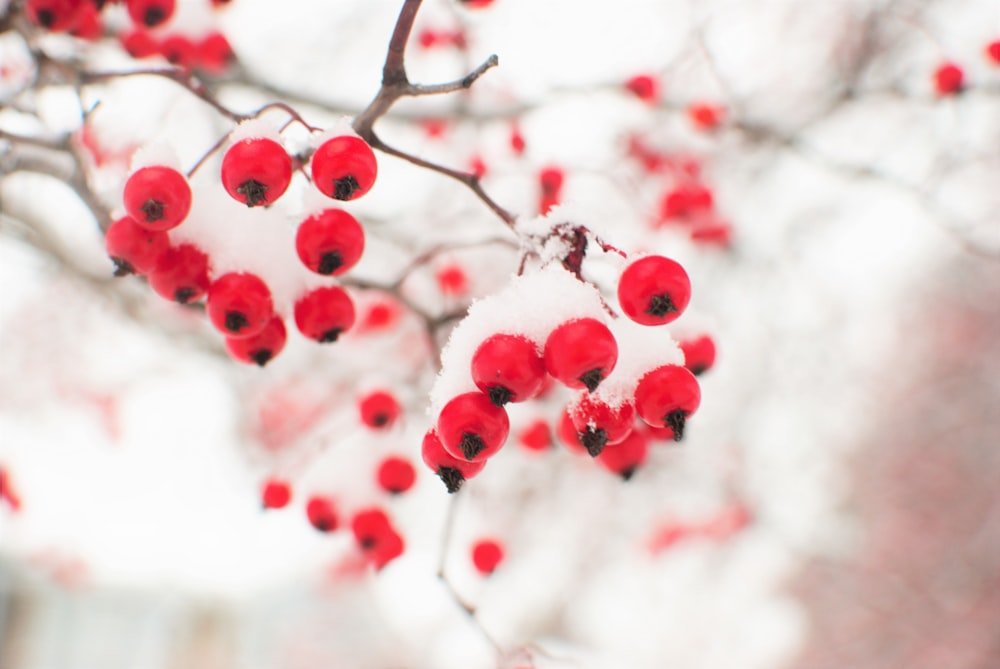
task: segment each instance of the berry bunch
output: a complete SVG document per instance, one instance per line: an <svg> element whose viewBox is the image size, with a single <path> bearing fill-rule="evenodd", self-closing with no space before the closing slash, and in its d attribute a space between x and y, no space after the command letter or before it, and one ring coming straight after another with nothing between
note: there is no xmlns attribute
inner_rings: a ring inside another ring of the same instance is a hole
<svg viewBox="0 0 1000 669"><path fill-rule="evenodd" d="M187 225L175 238L171 237L191 215L200 216L187 177L160 157L133 170L122 190L125 215L111 224L106 237L106 249L115 266L115 275L144 274L156 294L186 305L206 297L206 311L210 322L225 338L226 349L235 360L263 366L281 352L287 340L286 318L291 315L300 334L319 343L334 342L355 323L354 302L346 290L337 284L301 288L292 301L291 314L280 314L270 285L261 274L247 270L223 271L213 260L221 251L197 233L187 234ZM269 136L258 122L247 122L236 129L221 161L220 178L222 187L229 196L249 209L270 207L284 195L292 182L294 160L283 147L279 136ZM325 277L339 276L351 269L362 258L365 236L361 224L342 209L328 208L304 218L295 231L294 248L303 266L313 275ZM323 140L313 153L310 166L317 190L336 200L351 200L366 194L374 183L378 169L372 149L357 136L340 134Z"/></svg>

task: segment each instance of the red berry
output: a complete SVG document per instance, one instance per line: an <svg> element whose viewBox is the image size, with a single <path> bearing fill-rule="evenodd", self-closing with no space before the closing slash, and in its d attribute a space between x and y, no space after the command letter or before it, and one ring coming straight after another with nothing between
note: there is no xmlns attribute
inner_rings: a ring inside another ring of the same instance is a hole
<svg viewBox="0 0 1000 669"><path fill-rule="evenodd" d="M637 75L625 81L625 88L641 100L651 103L656 102L659 96L659 85L656 79L649 75Z"/></svg>
<svg viewBox="0 0 1000 669"><path fill-rule="evenodd" d="M213 74L218 74L224 71L234 56L231 45L223 34L219 32L212 32L203 38L196 46L196 57L199 67Z"/></svg>
<svg viewBox="0 0 1000 669"><path fill-rule="evenodd" d="M121 35L120 41L124 49L134 58L144 58L149 57L159 52L160 46L156 38L148 31L138 26L137 28Z"/></svg>
<svg viewBox="0 0 1000 669"><path fill-rule="evenodd" d="M148 278L150 285L155 292L166 299L185 304L198 300L207 292L209 286L208 269L208 256L192 244L181 244L169 248L162 254L156 266L149 274Z"/></svg>
<svg viewBox="0 0 1000 669"><path fill-rule="evenodd" d="M667 192L663 197L660 204L660 216L661 220L680 219L687 219L701 212L711 210L714 205L714 198L711 191L703 185L698 183L684 183Z"/></svg>
<svg viewBox="0 0 1000 669"><path fill-rule="evenodd" d="M159 53L169 62L177 67L189 70L193 68L197 61L197 49L195 45L186 35L180 34L172 34L164 38L158 45Z"/></svg>
<svg viewBox="0 0 1000 669"><path fill-rule="evenodd" d="M688 305L691 295L690 281L686 272L680 264L664 256L646 256L633 262L622 272L617 289L619 303L624 313L632 320L643 325L660 325L672 322L681 315Z"/></svg>
<svg viewBox="0 0 1000 669"><path fill-rule="evenodd" d="M964 84L964 74L962 69L955 64L950 62L945 62L936 69L933 75L934 87L939 96L953 95L961 92Z"/></svg>
<svg viewBox="0 0 1000 669"><path fill-rule="evenodd" d="M694 126L703 130L714 130L721 124L725 111L724 107L702 103L697 103L689 106L687 111L689 119Z"/></svg>
<svg viewBox="0 0 1000 669"><path fill-rule="evenodd" d="M472 548L472 562L476 569L482 575L487 576L493 573L502 560L504 556L502 545L497 541L493 539L481 539L474 544Z"/></svg>
<svg viewBox="0 0 1000 669"><path fill-rule="evenodd" d="M384 459L379 466L377 472L377 480L380 487L384 490L393 494L398 494L408 491L413 485L416 478L416 472L409 460L398 456L391 456Z"/></svg>
<svg viewBox="0 0 1000 669"><path fill-rule="evenodd" d="M262 485L261 498L263 508L268 509L281 509L288 505L291 499L291 486L287 481L276 479L269 479Z"/></svg>
<svg viewBox="0 0 1000 669"><path fill-rule="evenodd" d="M68 31L76 25L78 17L82 11L85 0L28 0L25 6L26 15L30 21L50 31Z"/></svg>
<svg viewBox="0 0 1000 669"><path fill-rule="evenodd" d="M649 440L647 434L640 430L633 430L624 440L616 444L610 444L595 458L599 463L610 471L621 476L628 482L637 469L645 462L648 452Z"/></svg>
<svg viewBox="0 0 1000 669"><path fill-rule="evenodd" d="M468 278L464 269L460 266L453 263L449 263L439 268L435 273L435 277L442 294L450 296L461 296L467 294L469 288L468 283Z"/></svg>
<svg viewBox="0 0 1000 669"><path fill-rule="evenodd" d="M488 396L480 392L472 392L459 395L450 400L442 409L437 422L436 431L446 451L457 458L463 457L469 461L483 461L499 451L506 440L509 432L509 421L506 411L492 402Z"/></svg>
<svg viewBox="0 0 1000 669"><path fill-rule="evenodd" d="M355 312L353 302L345 290L337 286L330 286L315 289L307 293L296 301L294 308L294 316L297 327L303 335L320 343L335 342L340 335L351 328L355 320Z"/></svg>
<svg viewBox="0 0 1000 669"><path fill-rule="evenodd" d="M460 0L461 4L469 8L474 9L480 9L489 7L493 4L494 0Z"/></svg>
<svg viewBox="0 0 1000 669"><path fill-rule="evenodd" d="M528 449L534 451L544 451L552 446L552 433L547 421L544 419L538 419L525 426L518 434L518 442Z"/></svg>
<svg viewBox="0 0 1000 669"><path fill-rule="evenodd" d="M365 236L363 228L353 216L341 209L327 209L306 219L297 229L295 242L297 254L304 265L312 271L322 275L340 275L354 267L362 256L365 244Z"/></svg>
<svg viewBox="0 0 1000 669"><path fill-rule="evenodd" d="M581 440L581 433L577 431L569 412L569 405L560 414L559 420L556 425L556 432L563 444L572 452L582 454L587 452L586 448Z"/></svg>
<svg viewBox="0 0 1000 669"><path fill-rule="evenodd" d="M271 293L266 283L257 276L246 272L230 272L217 278L209 287L206 303L206 310L211 323L221 332L230 337L249 337L260 333L272 319L274 310Z"/></svg>
<svg viewBox="0 0 1000 669"><path fill-rule="evenodd" d="M601 322L592 318L580 318L565 322L556 328L548 337L544 349L543 358L547 372L569 388L586 388L592 392L614 368L617 362L618 352L617 343L611 331Z"/></svg>
<svg viewBox="0 0 1000 669"><path fill-rule="evenodd" d="M685 356L685 367L696 376L698 376L713 367L716 355L716 349L713 339L705 334L698 337L682 341L678 344Z"/></svg>
<svg viewBox="0 0 1000 669"><path fill-rule="evenodd" d="M374 429L387 429L393 425L401 413L401 407L395 396L385 390L375 390L359 398L359 408L361 420L365 425Z"/></svg>
<svg viewBox="0 0 1000 669"><path fill-rule="evenodd" d="M675 442L682 440L686 420L699 408L701 395L699 385L694 375L686 368L676 365L665 365L648 372L639 380L635 393L635 404L638 416L650 426L673 429Z"/></svg>
<svg viewBox="0 0 1000 669"><path fill-rule="evenodd" d="M377 174L377 164L373 151L363 139L351 135L343 135L327 140L317 149L312 158L311 170L314 182L321 192L330 197L343 201L355 199L367 193L374 184Z"/></svg>
<svg viewBox="0 0 1000 669"><path fill-rule="evenodd" d="M152 28L165 22L173 15L175 8L175 0L126 0L128 12L133 21L137 24Z"/></svg>
<svg viewBox="0 0 1000 669"><path fill-rule="evenodd" d="M168 230L181 224L190 211L192 196L191 190L186 178L174 169L161 165L144 167L133 173L126 182L123 195L124 205L128 214L139 223L153 230Z"/></svg>
<svg viewBox="0 0 1000 669"><path fill-rule="evenodd" d="M481 472L486 464L486 460L471 463L463 458L457 458L446 451L435 430L431 429L424 436L421 449L423 462L443 481L449 494L454 493L460 489L465 480L472 478Z"/></svg>
<svg viewBox="0 0 1000 669"><path fill-rule="evenodd" d="M403 553L404 547L402 539L393 527L390 520L383 510L377 508L361 510L353 518L351 524L352 532L358 545L378 570Z"/></svg>
<svg viewBox="0 0 1000 669"><path fill-rule="evenodd" d="M629 402L625 402L615 407L588 394L582 394L569 408L569 416L578 435L578 439L592 457L599 455L607 445L619 444L632 432L636 414L635 407Z"/></svg>
<svg viewBox="0 0 1000 669"><path fill-rule="evenodd" d="M524 153L526 146L526 141L520 129L517 125L513 125L511 129L510 138L509 140L512 152L519 156Z"/></svg>
<svg viewBox="0 0 1000 669"><path fill-rule="evenodd" d="M262 367L277 356L284 347L287 339L287 331L283 320L278 316L273 316L264 328L257 334L245 337L238 337L226 336L225 341L225 346L230 355L236 360Z"/></svg>
<svg viewBox="0 0 1000 669"><path fill-rule="evenodd" d="M85 1L81 6L79 11L70 30L70 34L79 38L90 41L95 41L103 35L104 27L102 23L98 8L93 2Z"/></svg>
<svg viewBox="0 0 1000 669"><path fill-rule="evenodd" d="M993 65L1000 65L1000 40L994 40L987 45L985 51L986 57L990 60Z"/></svg>
<svg viewBox="0 0 1000 669"><path fill-rule="evenodd" d="M490 400L499 407L509 402L523 402L536 396L542 388L546 374L544 363L535 344L523 336L508 334L494 334L481 343L474 353L471 362L471 371L473 380L478 388L489 396Z"/></svg>
<svg viewBox="0 0 1000 669"><path fill-rule="evenodd" d="M223 159L221 169L221 177L224 187L230 196L250 207L272 204L286 191L291 181L292 171L291 159L283 147L276 141L266 138L257 137L244 139L232 145L227 151Z"/></svg>
<svg viewBox="0 0 1000 669"><path fill-rule="evenodd" d="M106 231L105 248L115 267L114 276L120 276L131 274L147 274L155 268L161 256L166 252L170 245L168 233L149 229L139 225L131 217L125 216L113 222Z"/></svg>
<svg viewBox="0 0 1000 669"><path fill-rule="evenodd" d="M542 169L539 173L538 178L542 193L551 195L558 196L563 186L565 176L562 168L551 166Z"/></svg>
<svg viewBox="0 0 1000 669"><path fill-rule="evenodd" d="M327 497L317 495L309 498L306 505L306 514L309 521L318 531L326 533L334 531L338 525L338 519L333 501Z"/></svg>

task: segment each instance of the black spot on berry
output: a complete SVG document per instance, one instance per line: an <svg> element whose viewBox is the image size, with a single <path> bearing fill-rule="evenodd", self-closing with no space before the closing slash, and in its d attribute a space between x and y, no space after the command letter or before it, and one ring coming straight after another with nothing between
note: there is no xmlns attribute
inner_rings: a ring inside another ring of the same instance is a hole
<svg viewBox="0 0 1000 669"><path fill-rule="evenodd" d="M183 287L185 288L180 288L175 291L174 296L175 301L181 304L187 304L194 296L195 292L193 288Z"/></svg>
<svg viewBox="0 0 1000 669"><path fill-rule="evenodd" d="M604 449L608 440L606 431L600 428L595 429L588 426L585 431L578 433L578 439L592 457L597 457Z"/></svg>
<svg viewBox="0 0 1000 669"><path fill-rule="evenodd" d="M622 471L620 475L625 482L630 481L633 476L637 470L637 467L629 467Z"/></svg>
<svg viewBox="0 0 1000 669"><path fill-rule="evenodd" d="M649 307L644 312L652 316L660 318L665 317L667 314L679 311L672 301L669 294L665 294L653 296L650 300Z"/></svg>
<svg viewBox="0 0 1000 669"><path fill-rule="evenodd" d="M440 467L436 473L445 485L449 494L453 494L459 490L464 482L465 478L458 469L447 467Z"/></svg>
<svg viewBox="0 0 1000 669"><path fill-rule="evenodd" d="M47 29L51 28L54 24L56 20L55 14L52 10L46 9L41 9L36 12L38 24Z"/></svg>
<svg viewBox="0 0 1000 669"><path fill-rule="evenodd" d="M471 461L484 450L486 446L480 436L472 433L463 432L461 441L459 447L466 459Z"/></svg>
<svg viewBox="0 0 1000 669"><path fill-rule="evenodd" d="M498 407L502 407L513 399L513 393L508 389L499 385L489 387L487 394L491 402Z"/></svg>
<svg viewBox="0 0 1000 669"><path fill-rule="evenodd" d="M266 194L267 186L253 179L249 179L241 184L235 191L244 196L248 207L253 207L267 202Z"/></svg>
<svg viewBox="0 0 1000 669"><path fill-rule="evenodd" d="M600 384L604 377L603 370L599 368L595 368L581 375L578 380L586 387L589 392L593 392Z"/></svg>
<svg viewBox="0 0 1000 669"><path fill-rule="evenodd" d="M703 364L692 365L689 369L694 376L699 376L708 370L708 366Z"/></svg>
<svg viewBox="0 0 1000 669"><path fill-rule="evenodd" d="M358 182L352 175L347 175L339 179L334 180L334 187L333 198L339 200L344 201L349 200L353 197L354 193L360 189Z"/></svg>
<svg viewBox="0 0 1000 669"><path fill-rule="evenodd" d="M342 258L339 252L334 251L325 253L320 257L320 261L317 270L320 275L329 275L333 273L343 265Z"/></svg>
<svg viewBox="0 0 1000 669"><path fill-rule="evenodd" d="M664 416L664 426L669 428L673 431L675 443L683 439L684 428L689 412L678 409Z"/></svg>
<svg viewBox="0 0 1000 669"><path fill-rule="evenodd" d="M267 349L261 349L250 353L249 357L259 366L263 367L273 358L273 352Z"/></svg>
<svg viewBox="0 0 1000 669"><path fill-rule="evenodd" d="M153 199L149 199L142 204L140 210L145 217L146 222L151 223L164 219L164 208L162 203Z"/></svg>
<svg viewBox="0 0 1000 669"><path fill-rule="evenodd" d="M331 343L337 341L340 335L344 330L341 328L334 328L323 333L318 340L321 343Z"/></svg>
<svg viewBox="0 0 1000 669"><path fill-rule="evenodd" d="M146 26L151 28L163 22L167 17L166 12L160 7L153 6L147 9L143 16L143 22Z"/></svg>
<svg viewBox="0 0 1000 669"><path fill-rule="evenodd" d="M384 427L389 421L389 414L382 412L374 414L371 419L373 427Z"/></svg>
<svg viewBox="0 0 1000 669"><path fill-rule="evenodd" d="M232 333L237 334L249 325L249 321L245 315L239 312L227 312L225 315L224 325L225 329Z"/></svg>
<svg viewBox="0 0 1000 669"><path fill-rule="evenodd" d="M126 276L135 273L135 267L122 258L112 257L111 259L115 266L113 274L116 277Z"/></svg>

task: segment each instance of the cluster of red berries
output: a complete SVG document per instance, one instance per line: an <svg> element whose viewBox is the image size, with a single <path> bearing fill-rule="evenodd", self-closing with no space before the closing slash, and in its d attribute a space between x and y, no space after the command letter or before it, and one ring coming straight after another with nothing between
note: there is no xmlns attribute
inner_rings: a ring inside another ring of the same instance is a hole
<svg viewBox="0 0 1000 669"><path fill-rule="evenodd" d="M119 276L132 273L146 275L155 293L185 305L206 296L206 311L211 322L226 338L226 348L235 359L263 366L283 349L287 335L284 321L275 311L270 289L263 279L251 272L230 272L214 276L208 252L191 243L172 244L168 232L183 223L192 209L192 191L184 175L167 165L153 164L134 171L125 183L123 199L126 216L115 221L106 232L106 248ZM292 159L276 140L252 136L233 143L222 160L221 181L230 196L249 207L273 204L288 188L292 175ZM303 264L317 275L332 276L343 274L358 262L364 249L364 233L360 224L348 213L332 207L305 219L296 231L295 248ZM341 135L324 141L312 156L311 170L314 184L328 197L348 201L364 195L372 187L378 171L372 149L357 136ZM293 318L300 333L320 343L333 342L355 323L354 303L342 286L330 285L313 289L296 299Z"/></svg>
<svg viewBox="0 0 1000 669"><path fill-rule="evenodd" d="M579 393L564 413L559 432L572 434L567 443L581 448L594 457L604 455L604 464L619 473L634 469L645 453L645 438L639 433L626 443L635 431L636 418L678 441L683 437L686 421L700 405L700 388L694 374L683 365L665 364L642 370L629 397L606 398L596 391L615 369L619 356L618 342L610 327L596 317L571 318L551 329L542 345L517 332L499 332L486 337L477 347L470 360L470 376L478 390L459 394L447 401L438 413L436 423L425 435L422 445L422 459L441 479L450 493L458 490L465 480L477 475L506 442L511 427L505 405L537 398L550 378ZM685 311L691 298L690 277L679 263L663 256L652 255L633 260L622 272L617 288L618 303L625 317L645 327L672 323ZM534 441L547 441L547 435L538 434ZM700 364L706 369L712 362L703 360Z"/></svg>
<svg viewBox="0 0 1000 669"><path fill-rule="evenodd" d="M120 2L122 0L27 0L25 10L29 20L47 30L55 32L72 32L91 21L107 6ZM123 0L131 20L137 25L153 28L165 23L174 15L177 0Z"/></svg>
<svg viewBox="0 0 1000 669"><path fill-rule="evenodd" d="M119 38L124 49L134 58L142 59L160 55L173 65L189 70L197 69L212 74L221 74L230 64L234 56L230 43L221 32L213 31L196 40L182 33L170 33L159 35L138 25L134 30L122 34Z"/></svg>

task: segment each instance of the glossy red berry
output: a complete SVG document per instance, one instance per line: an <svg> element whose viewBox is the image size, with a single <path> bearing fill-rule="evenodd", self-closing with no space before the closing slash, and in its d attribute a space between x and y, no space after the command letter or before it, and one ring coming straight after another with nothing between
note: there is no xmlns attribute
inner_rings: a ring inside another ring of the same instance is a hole
<svg viewBox="0 0 1000 669"><path fill-rule="evenodd" d="M686 420L699 408L701 396L699 385L694 375L684 367L676 365L665 365L650 371L640 378L635 393L635 406L639 417L650 426L662 428L670 428L673 432L675 441L680 441L683 437Z"/></svg>
<svg viewBox="0 0 1000 669"><path fill-rule="evenodd" d="M360 510L352 519L351 528L356 542L366 556L377 569L381 569L392 560L401 555L404 549L404 543L385 512L378 508Z"/></svg>
<svg viewBox="0 0 1000 669"><path fill-rule="evenodd" d="M292 170L291 159L281 144L271 139L260 137L242 139L230 147L222 159L221 174L222 183L230 196L249 207L270 205L283 195L291 182Z"/></svg>
<svg viewBox="0 0 1000 669"><path fill-rule="evenodd" d="M129 15L136 24L141 24L148 28L153 28L169 20L175 11L175 0L125 0Z"/></svg>
<svg viewBox="0 0 1000 669"><path fill-rule="evenodd" d="M209 286L208 267L208 256L194 245L187 243L169 247L160 257L155 267L148 275L149 284L155 292L166 299L186 304L196 301L206 294Z"/></svg>
<svg viewBox="0 0 1000 669"><path fill-rule="evenodd" d="M569 415L581 443L592 457L596 457L604 450L605 446L620 443L632 432L636 413L635 408L631 402L624 402L617 406L611 406L606 402L589 394L582 394L569 408Z"/></svg>
<svg viewBox="0 0 1000 669"><path fill-rule="evenodd" d="M397 399L392 393L382 390L375 390L364 395L359 398L358 406L362 423L373 429L387 429L392 426L401 414L402 409Z"/></svg>
<svg viewBox="0 0 1000 669"><path fill-rule="evenodd" d="M374 153L365 141L353 135L343 135L327 140L317 149L312 158L311 170L314 182L321 192L330 197L342 201L353 200L367 193L374 184L377 174L377 165Z"/></svg>
<svg viewBox="0 0 1000 669"><path fill-rule="evenodd" d="M212 74L221 74L235 57L231 45L223 34L219 32L211 32L195 45L197 62L199 67Z"/></svg>
<svg viewBox="0 0 1000 669"><path fill-rule="evenodd" d="M546 369L550 375L570 388L585 388L590 391L595 390L604 378L609 375L617 363L618 351L617 343L611 331L601 322L592 318L581 318L568 321L555 328L546 340L543 357Z"/></svg>
<svg viewBox="0 0 1000 669"><path fill-rule="evenodd" d="M536 419L522 428L518 433L517 439L520 444L526 448L533 451L544 451L551 447L553 443L551 429L548 423L545 419Z"/></svg>
<svg viewBox="0 0 1000 669"><path fill-rule="evenodd" d="M649 103L653 103L657 101L659 97L659 83L655 78L649 75L636 75L627 80L624 84L625 88L641 100Z"/></svg>
<svg viewBox="0 0 1000 669"><path fill-rule="evenodd" d="M520 335L499 333L490 336L480 344L473 355L471 362L471 370L473 381L480 390L488 395L491 401L498 406L502 406L509 402L521 402L531 399L537 395L543 386L546 375L545 365L536 345L525 337Z"/></svg>
<svg viewBox="0 0 1000 669"><path fill-rule="evenodd" d="M306 514L309 521L317 531L325 533L331 532L337 529L339 522L334 503L330 498L319 495L314 495L308 499L306 506Z"/></svg>
<svg viewBox="0 0 1000 669"><path fill-rule="evenodd" d="M987 44L985 51L985 55L992 65L1000 65L1000 40L993 40Z"/></svg>
<svg viewBox="0 0 1000 669"><path fill-rule="evenodd" d="M142 167L132 174L126 182L123 195L124 206L129 216L142 225L154 230L168 230L181 224L190 211L192 196L191 190L186 178L174 169L161 165Z"/></svg>
<svg viewBox="0 0 1000 669"><path fill-rule="evenodd" d="M610 471L621 476L626 481L630 480L638 468L645 462L648 453L649 441L647 433L641 430L632 430L628 436L620 443L607 445L596 458L597 462Z"/></svg>
<svg viewBox="0 0 1000 669"><path fill-rule="evenodd" d="M298 329L305 336L320 343L328 343L335 342L339 336L351 328L355 320L355 312L353 302L345 290L337 286L330 286L315 289L307 293L296 301L294 308L294 318Z"/></svg>
<svg viewBox="0 0 1000 669"><path fill-rule="evenodd" d="M157 40L152 33L142 28L138 27L135 29L121 34L119 38L123 48L134 58L146 58L158 53L160 46Z"/></svg>
<svg viewBox="0 0 1000 669"><path fill-rule="evenodd" d="M273 316L261 331L254 335L243 337L226 336L225 341L225 346L230 355L238 361L263 367L280 353L284 347L287 339L287 331L284 321L278 316Z"/></svg>
<svg viewBox="0 0 1000 669"><path fill-rule="evenodd" d="M264 509L280 509L286 507L290 502L292 493L290 484L286 481L272 478L264 482L261 491L261 502Z"/></svg>
<svg viewBox="0 0 1000 669"><path fill-rule="evenodd" d="M221 332L229 337L248 337L258 334L268 325L274 314L273 300L267 284L256 275L246 272L230 272L219 277L210 285L206 301L206 309L210 322Z"/></svg>
<svg viewBox="0 0 1000 669"><path fill-rule="evenodd" d="M442 409L439 415L436 427L436 431L446 451L457 458L464 458L469 461L481 461L498 452L505 442L509 432L509 421L506 411L492 402L488 396L480 392L471 392L459 395L450 400Z"/></svg>
<svg viewBox="0 0 1000 669"><path fill-rule="evenodd" d="M485 538L477 541L472 548L472 562L477 571L484 576L492 574L503 559L504 555L503 547L497 540L489 538Z"/></svg>
<svg viewBox="0 0 1000 669"><path fill-rule="evenodd" d="M114 221L108 228L105 238L105 248L115 267L114 276L121 276L132 274L147 274L155 268L160 258L170 246L168 233L149 229L138 224L130 217L126 216Z"/></svg>
<svg viewBox="0 0 1000 669"><path fill-rule="evenodd" d="M677 262L662 256L645 256L633 262L622 272L617 289L618 299L623 312L632 320L643 325L662 325L676 320L687 308L691 295L690 279L682 266Z"/></svg>
<svg viewBox="0 0 1000 669"><path fill-rule="evenodd" d="M25 5L25 11L29 20L37 25L50 31L59 32L68 31L76 25L78 17L83 10L84 0L28 0Z"/></svg>
<svg viewBox="0 0 1000 669"><path fill-rule="evenodd" d="M960 67L953 63L949 62L944 62L934 71L933 80L935 90L939 96L944 96L957 94L961 92L964 86L964 72Z"/></svg>
<svg viewBox="0 0 1000 669"><path fill-rule="evenodd" d="M679 342L679 346L685 355L685 367L696 376L708 371L713 365L716 357L716 349L713 339L707 335L703 335Z"/></svg>
<svg viewBox="0 0 1000 669"><path fill-rule="evenodd" d="M393 494L400 494L410 489L414 484L416 477L416 471L408 459L397 456L389 456L380 463L376 474L378 485L384 490Z"/></svg>
<svg viewBox="0 0 1000 669"><path fill-rule="evenodd" d="M481 472L486 464L486 460L471 462L461 458L457 458L446 451L433 428L424 435L421 448L423 462L443 481L449 494L459 491L465 480L472 478Z"/></svg>
<svg viewBox="0 0 1000 669"><path fill-rule="evenodd" d="M340 275L354 267L362 256L365 245L365 236L363 228L353 216L341 209L327 209L304 220L297 229L295 243L298 256L305 266L312 271L322 275Z"/></svg>

